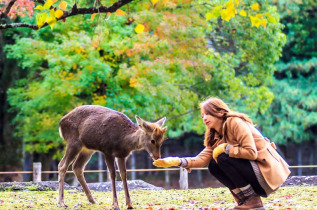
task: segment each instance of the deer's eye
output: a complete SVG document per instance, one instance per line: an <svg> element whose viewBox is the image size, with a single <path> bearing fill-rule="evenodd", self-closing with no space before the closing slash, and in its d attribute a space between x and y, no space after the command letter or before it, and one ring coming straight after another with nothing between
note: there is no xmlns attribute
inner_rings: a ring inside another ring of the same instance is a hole
<svg viewBox="0 0 317 210"><path fill-rule="evenodd" d="M154 144L155 144L155 140L151 140L151 143Z"/></svg>

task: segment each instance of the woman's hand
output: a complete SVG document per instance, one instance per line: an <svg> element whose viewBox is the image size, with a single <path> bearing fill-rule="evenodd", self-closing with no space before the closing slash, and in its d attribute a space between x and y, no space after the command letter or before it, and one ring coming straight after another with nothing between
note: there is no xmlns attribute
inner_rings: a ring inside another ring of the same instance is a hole
<svg viewBox="0 0 317 210"><path fill-rule="evenodd" d="M154 161L153 164L154 165L158 167L165 167L178 166L182 163L181 162L180 158L176 157L166 157L168 158L159 159Z"/></svg>
<svg viewBox="0 0 317 210"><path fill-rule="evenodd" d="M220 154L225 153L225 148L228 143L223 143L219 145L213 150L213 158L216 162L217 164L217 159Z"/></svg>

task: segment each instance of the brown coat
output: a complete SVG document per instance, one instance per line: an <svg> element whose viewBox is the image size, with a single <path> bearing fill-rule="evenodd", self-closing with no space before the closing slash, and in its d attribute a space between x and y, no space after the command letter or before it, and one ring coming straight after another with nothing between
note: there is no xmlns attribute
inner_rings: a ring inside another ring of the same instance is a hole
<svg viewBox="0 0 317 210"><path fill-rule="evenodd" d="M281 186L290 174L290 170L288 169L288 165L265 138L261 134L254 126L248 123L237 117L230 117L224 124L224 129L227 125L227 137L224 141L230 144L229 156L234 158L238 158L251 160L255 160L258 165L263 176L268 185L274 190ZM219 140L213 147L207 147L200 153L195 157L190 158L186 158L188 164L187 168L195 168L202 167L206 165L211 161L212 157L213 149L219 144L223 143L223 140Z"/></svg>

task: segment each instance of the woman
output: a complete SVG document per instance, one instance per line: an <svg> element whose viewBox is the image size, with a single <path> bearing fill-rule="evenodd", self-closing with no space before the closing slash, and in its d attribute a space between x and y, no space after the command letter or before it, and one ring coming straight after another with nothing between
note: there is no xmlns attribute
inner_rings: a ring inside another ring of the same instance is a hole
<svg viewBox="0 0 317 210"><path fill-rule="evenodd" d="M264 209L260 196L265 197L279 188L289 175L290 171L287 164L280 155L276 152L274 143L269 143L269 140L261 135L261 134L254 126L251 119L245 114L234 112L220 99L212 97L200 104L201 113L206 129L204 143L205 149L195 157L187 158L170 157L161 159L154 161L154 165L160 167L180 166L188 169L202 167L209 163L208 169L213 176L229 189L238 205L233 209Z"/></svg>

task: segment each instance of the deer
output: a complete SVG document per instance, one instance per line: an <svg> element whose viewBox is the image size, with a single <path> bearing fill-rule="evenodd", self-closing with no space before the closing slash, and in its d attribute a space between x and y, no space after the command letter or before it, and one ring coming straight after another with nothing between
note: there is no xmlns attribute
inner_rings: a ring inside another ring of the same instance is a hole
<svg viewBox="0 0 317 210"><path fill-rule="evenodd" d="M92 155L97 151L103 153L107 167L110 173L113 199L112 207L120 210L118 202L115 183L116 177L115 161L116 159L124 189L127 208L132 210L133 208L128 189L126 170L126 159L133 151L145 149L153 160L161 158L161 154L160 149L165 139L163 137L168 127L162 128L166 120L166 116L155 122L149 122L142 119L136 115L137 124L133 123L127 116L122 113L103 106L95 105L82 105L72 110L61 119L59 123L59 134L66 142L66 150L64 155L58 165L59 199L58 203L62 207L68 207L64 202L64 180L67 169L71 163L73 172L81 185L90 203L96 203L88 187L83 173L85 167Z"/></svg>

